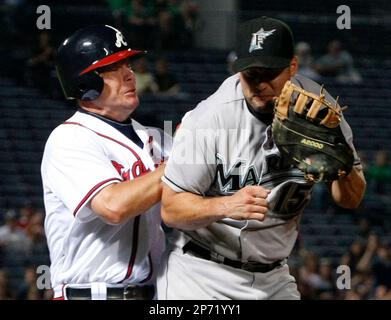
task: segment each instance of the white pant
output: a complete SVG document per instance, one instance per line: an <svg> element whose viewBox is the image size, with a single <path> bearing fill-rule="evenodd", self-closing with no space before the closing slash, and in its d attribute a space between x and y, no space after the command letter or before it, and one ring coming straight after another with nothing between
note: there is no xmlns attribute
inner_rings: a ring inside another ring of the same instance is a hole
<svg viewBox="0 0 391 320"><path fill-rule="evenodd" d="M163 258L157 281L157 296L159 300L210 300L214 299L221 300L231 299L236 300L263 300L267 299L276 300L298 300L300 297L294 277L289 274L289 268L287 264L276 268L269 272L265 273L254 273L210 261L177 251L169 251Z"/></svg>

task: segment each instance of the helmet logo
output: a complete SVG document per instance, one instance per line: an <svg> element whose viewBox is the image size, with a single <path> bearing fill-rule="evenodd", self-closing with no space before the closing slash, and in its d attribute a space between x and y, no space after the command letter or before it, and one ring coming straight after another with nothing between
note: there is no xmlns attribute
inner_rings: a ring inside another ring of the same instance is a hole
<svg viewBox="0 0 391 320"><path fill-rule="evenodd" d="M124 39L122 33L118 32L116 34L116 40L115 44L117 47L121 47L121 45L127 46L127 42Z"/></svg>
<svg viewBox="0 0 391 320"><path fill-rule="evenodd" d="M127 42L125 41L121 32L117 29L111 26L107 25L105 26L108 27L112 29L116 32L116 40L115 44L119 49L121 46L122 45L127 46Z"/></svg>

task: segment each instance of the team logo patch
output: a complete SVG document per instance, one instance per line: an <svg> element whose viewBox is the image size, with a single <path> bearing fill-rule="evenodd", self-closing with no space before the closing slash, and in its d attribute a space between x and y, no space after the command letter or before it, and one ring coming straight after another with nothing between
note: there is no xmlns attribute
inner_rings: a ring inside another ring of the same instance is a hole
<svg viewBox="0 0 391 320"><path fill-rule="evenodd" d="M265 31L262 27L260 30L255 33L252 34L252 38L251 43L249 49L249 53L250 53L255 50L263 49L262 44L264 44L264 40L275 32L276 29L271 30L269 31Z"/></svg>

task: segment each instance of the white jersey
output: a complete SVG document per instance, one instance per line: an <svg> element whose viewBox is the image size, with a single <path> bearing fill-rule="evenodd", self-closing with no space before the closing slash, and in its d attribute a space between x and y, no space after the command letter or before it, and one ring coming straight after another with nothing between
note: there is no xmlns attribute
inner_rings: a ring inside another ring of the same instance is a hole
<svg viewBox="0 0 391 320"><path fill-rule="evenodd" d="M190 239L225 257L236 260L269 263L288 257L296 241L300 216L309 201L313 185L305 180L302 172L284 162L272 138L270 123L265 123L254 116L247 106L243 94L238 73L225 80L218 90L185 116L175 136L173 150L165 170L163 181L176 192L190 192L204 196L225 196L233 193L247 185L260 185L271 190L268 200L269 210L264 221L251 220L241 221L226 218L213 223L206 227L191 231L174 231L171 241L180 248ZM298 75L291 80L297 85L315 93L320 93L320 86L311 80ZM342 130L349 144L353 147L351 129L343 118ZM325 91L328 101L335 100ZM360 165L355 151L355 165Z"/></svg>
<svg viewBox="0 0 391 320"><path fill-rule="evenodd" d="M156 266L164 245L164 236L160 224L160 203L135 218L118 225L109 224L91 210L90 201L100 190L111 184L133 179L149 171L153 171L166 157L171 146L170 137L166 136L162 139L162 132L158 129L146 128L132 119L133 128L144 144L143 149L113 127L100 119L86 113L76 112L73 116L54 130L46 143L41 169L43 184L46 215L45 228L51 260L51 280L56 292L63 284L88 284L92 282L104 282L110 284L122 284L145 283L153 279ZM165 150L161 150L163 140L165 141Z"/></svg>

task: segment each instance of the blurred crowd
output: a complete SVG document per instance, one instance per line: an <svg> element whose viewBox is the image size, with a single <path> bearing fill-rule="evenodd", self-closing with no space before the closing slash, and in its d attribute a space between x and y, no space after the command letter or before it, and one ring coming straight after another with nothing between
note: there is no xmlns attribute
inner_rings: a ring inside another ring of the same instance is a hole
<svg viewBox="0 0 391 320"><path fill-rule="evenodd" d="M102 0L95 3L104 10L106 19L111 24L123 31L132 48L146 50L149 54L149 61L152 55L156 60L156 71L153 79L146 79L145 72L148 67L146 62L137 63L137 67L140 69L139 82L149 82L145 92L167 96L175 96L180 92L175 77L167 72L167 61L164 57L165 52L174 51L191 50L195 44L195 34L200 26L199 7L196 1L190 0ZM12 66L4 62L4 69L1 73L9 72L11 77L16 77L21 84L40 89L45 94L54 98L61 98L61 89L57 82L54 66L56 50L58 46L58 32L51 30L34 30L26 35L26 26L18 22L27 4L25 0L5 1L0 2L0 21L6 26L0 33L5 35L0 38L1 44L7 46L9 50L2 53L7 59L10 55L13 62ZM91 8L91 4L86 3L87 8ZM18 15L18 19L13 19L14 15ZM55 4L60 5L61 1ZM72 31L71 27L68 32Z"/></svg>
<svg viewBox="0 0 391 320"><path fill-rule="evenodd" d="M139 48L152 49L160 51L169 50L179 50L192 48L194 44L194 34L199 25L199 8L196 1L188 0L106 0L114 18L115 25L125 32L126 36L135 48Z"/></svg>
<svg viewBox="0 0 391 320"><path fill-rule="evenodd" d="M44 212L34 207L27 203L19 209L10 209L0 215L3 221L0 225L0 300L5 299L30 299L35 300L50 297L50 292L43 290L39 290L37 286L37 268L41 265L49 265L50 263L44 230Z"/></svg>
<svg viewBox="0 0 391 320"><path fill-rule="evenodd" d="M391 300L391 243L390 239L391 229L385 229L386 236L381 237L372 229L370 224L366 218L362 218L359 223L360 227L360 232L345 253L340 257L339 261L335 262L327 257L321 257L319 254L304 247L300 248L294 255L295 263L290 266L292 273L295 277L303 300L327 300L331 299L346 300Z"/></svg>
<svg viewBox="0 0 391 320"><path fill-rule="evenodd" d="M388 150L379 150L374 153L372 161L368 161L366 154L360 154L364 171L367 181L366 195L360 208L353 212L345 212L337 208L329 201L324 201L330 197L324 193L320 194L314 205L320 215L327 215L332 217L333 214L350 214L358 230L346 252L336 261L326 256L321 256L316 252L309 250L303 244L303 240L300 236L292 256L291 273L295 275L303 299L335 299L358 300L391 300L391 209L391 165ZM348 273L343 272L337 272L339 266L349 266ZM346 289L340 289L337 285L340 276ZM350 282L346 282L344 276L348 276Z"/></svg>

